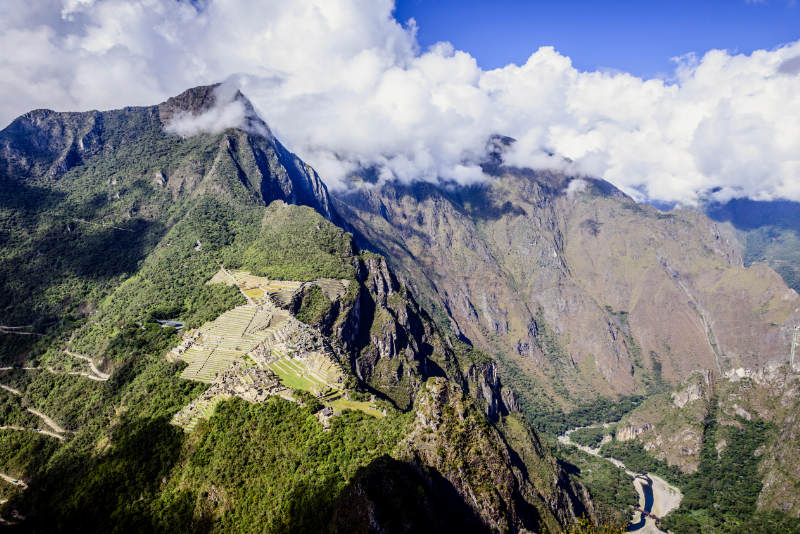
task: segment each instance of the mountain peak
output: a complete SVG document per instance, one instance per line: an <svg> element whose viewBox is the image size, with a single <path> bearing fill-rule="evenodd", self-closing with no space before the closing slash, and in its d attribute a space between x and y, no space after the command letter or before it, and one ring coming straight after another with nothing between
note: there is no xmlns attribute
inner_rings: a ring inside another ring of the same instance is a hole
<svg viewBox="0 0 800 534"><path fill-rule="evenodd" d="M236 86L226 83L217 83L212 85L198 86L187 90L158 105L158 112L162 123L167 131L186 137L200 133L217 133L228 128L237 128L272 139L273 136L266 122L259 116L251 102Z"/></svg>
<svg viewBox="0 0 800 534"><path fill-rule="evenodd" d="M219 82L211 85L199 86L188 89L178 95L171 97L165 102L159 105L159 110L162 120L167 121L176 113L184 112L198 115L211 109L217 102L217 92L221 85Z"/></svg>

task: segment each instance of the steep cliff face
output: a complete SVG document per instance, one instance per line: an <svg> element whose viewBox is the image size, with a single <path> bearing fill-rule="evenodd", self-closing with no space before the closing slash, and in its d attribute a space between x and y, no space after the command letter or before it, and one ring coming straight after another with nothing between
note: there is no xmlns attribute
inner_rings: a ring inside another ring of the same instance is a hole
<svg viewBox="0 0 800 534"><path fill-rule="evenodd" d="M587 394L613 395L647 391L662 384L677 384L694 369L712 368L718 373L733 367L786 359L793 327L800 319L800 299L773 271L763 266L743 268L741 257L710 220L694 212L679 211L668 214L637 204L606 182L568 177L559 173L500 168L486 184L467 188L448 188L427 184L392 184L354 189L337 195L336 207L366 245L384 253L406 283L417 293L428 296L424 304L449 318L453 331L469 339L475 346L506 358L505 363L534 379L542 391L568 405Z"/></svg>
<svg viewBox="0 0 800 534"><path fill-rule="evenodd" d="M565 477L552 476L557 470L555 460L543 449L539 449L538 465L550 467L551 477L539 478L540 472L531 470L515 451L507 445L504 437L484 417L462 390L452 383L440 378L433 378L426 382L414 404L415 416L410 433L398 445L395 453L397 457L413 464L433 468L452 484L458 494L462 495L486 527L492 532L517 532L525 529L538 532L558 532L562 524L586 511Z"/></svg>
<svg viewBox="0 0 800 534"><path fill-rule="evenodd" d="M573 484L534 432L523 422L515 393L501 383L497 362L442 333L393 274L384 258L369 253L354 257L355 277L346 294L332 304L328 313L321 314L316 326L334 339L340 354L347 359L353 374L377 394L391 399L399 408L413 412L414 420L403 439L389 457L370 465L359 474L342 497L331 526L333 531L394 531L399 527L425 531L438 522L431 508L440 505L464 509L459 518L465 531L515 532L525 528L535 531L558 532L563 526L592 509L586 492ZM398 515L389 505L417 510L418 516ZM392 476L392 481L378 485L378 478ZM426 516L431 522L418 522Z"/></svg>
<svg viewBox="0 0 800 534"><path fill-rule="evenodd" d="M343 297L333 302L328 312L320 316L316 324L324 334L334 336L357 378L389 397L402 409L410 409L417 392L427 378L446 376L467 391L490 422L497 422L501 416L520 410L516 393L501 382L499 367L496 361L443 333L419 305L408 289L399 282L383 257L368 253L354 257L355 282Z"/></svg>

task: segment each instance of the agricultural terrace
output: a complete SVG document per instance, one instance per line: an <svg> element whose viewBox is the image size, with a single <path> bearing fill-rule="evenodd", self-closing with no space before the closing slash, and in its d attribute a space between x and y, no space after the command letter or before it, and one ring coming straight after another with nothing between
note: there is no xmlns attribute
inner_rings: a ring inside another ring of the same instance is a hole
<svg viewBox="0 0 800 534"><path fill-rule="evenodd" d="M214 381L218 374L226 370L235 362L275 335L280 326L287 320L289 314L269 307L249 304L237 307L224 313L216 319L187 334L184 342L173 350L173 354L188 364L181 376L186 379L210 383Z"/></svg>
<svg viewBox="0 0 800 534"><path fill-rule="evenodd" d="M295 294L304 284L304 282L279 280L273 280L268 278L255 276L245 271L228 271L223 267L209 280L208 284L219 283L237 286L250 303L257 304L263 304L271 298L273 302L283 306L287 305Z"/></svg>
<svg viewBox="0 0 800 534"><path fill-rule="evenodd" d="M343 399L344 374L322 341L321 335L277 305L288 303L303 286L303 282L270 280L241 271L227 271L222 267L208 283L222 283L236 286L247 297L248 303L230 310L195 330L184 334L184 343L172 350L168 357L185 361L188 365L181 374L181 378L213 384L210 389L175 415L172 422L192 432L200 418L208 418L221 398L236 396L255 403L263 401L266 395L278 395L291 398L290 390L308 391L338 412L344 409L356 409L375 416L383 415L370 403ZM315 282L328 295L337 298L344 294L348 281L325 279Z"/></svg>
<svg viewBox="0 0 800 534"><path fill-rule="evenodd" d="M270 296L272 301L281 306L286 306L300 289L309 284L318 286L329 300L336 300L344 295L350 283L349 279L339 279L323 278L310 282L279 280L256 276L244 271L228 271L223 267L209 280L208 284L219 283L237 286L249 301L256 304L263 304Z"/></svg>

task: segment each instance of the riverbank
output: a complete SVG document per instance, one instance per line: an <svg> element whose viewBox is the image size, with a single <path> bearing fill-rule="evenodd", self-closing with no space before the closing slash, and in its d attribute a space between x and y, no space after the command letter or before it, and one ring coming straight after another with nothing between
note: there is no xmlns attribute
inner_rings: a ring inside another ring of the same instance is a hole
<svg viewBox="0 0 800 534"><path fill-rule="evenodd" d="M570 437L573 432L582 428L593 428L601 425L593 425L589 427L580 427L569 430L557 438L560 443L573 446L586 453L607 460L623 470L632 478L632 482L639 496L639 507L644 513L638 510L634 512L627 531L642 534L666 534L656 526L656 521L652 516L662 518L680 505L682 494L678 488L669 484L660 477L651 473L636 473L630 470L620 461L616 459L602 456L599 448L593 448L575 443Z"/></svg>

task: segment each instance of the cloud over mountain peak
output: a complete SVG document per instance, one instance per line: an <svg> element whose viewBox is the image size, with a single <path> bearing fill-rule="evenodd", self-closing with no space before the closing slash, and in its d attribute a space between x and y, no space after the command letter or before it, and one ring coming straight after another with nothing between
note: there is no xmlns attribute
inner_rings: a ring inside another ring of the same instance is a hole
<svg viewBox="0 0 800 534"><path fill-rule="evenodd" d="M619 72L582 72L574 68L570 59L549 46L533 52L525 63L487 71L480 68L473 57L445 42L420 51L413 21L403 26L393 19L391 0L301 0L295 1L211 0L198 4L144 0L51 0L0 7L0 47L18 52L0 57L0 123L33 108L88 109L150 104L192 86L226 80L240 88L285 143L316 168L333 188L352 170L370 166L386 179L472 182L482 179L479 165L485 156L486 140L493 134L509 135L519 140L504 157L515 165L564 168L569 171L604 177L634 197L691 204L712 191L720 199L744 195L755 199L786 198L800 201L800 76L793 75L793 63L800 54L800 42L746 55L717 50L678 58L672 79L645 79ZM235 100L211 115L184 118L172 127L181 134L234 122L241 110Z"/></svg>

